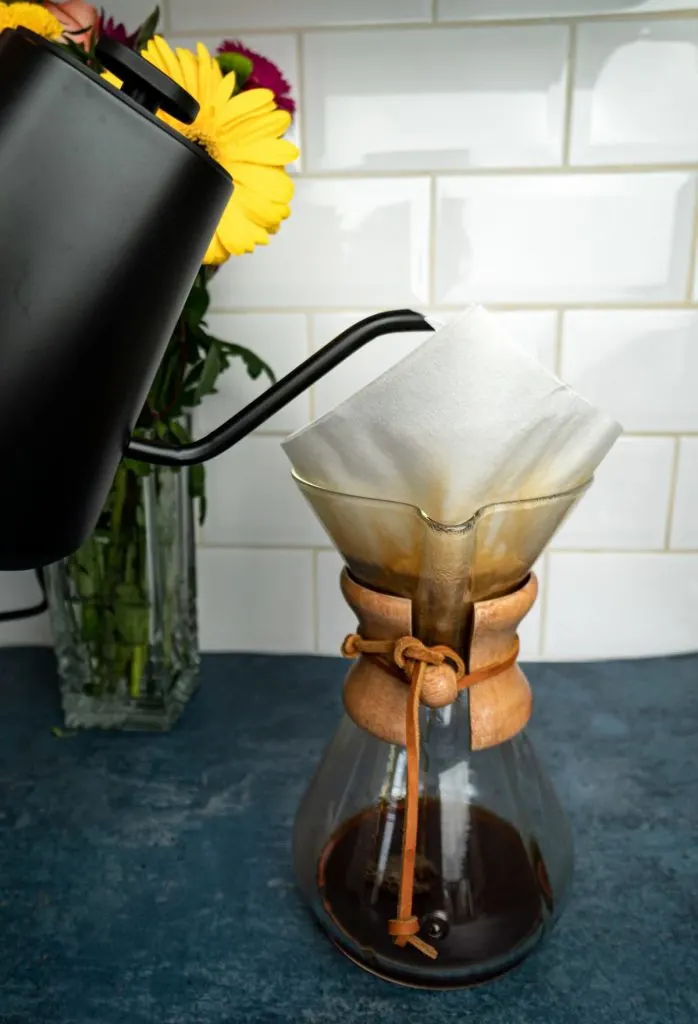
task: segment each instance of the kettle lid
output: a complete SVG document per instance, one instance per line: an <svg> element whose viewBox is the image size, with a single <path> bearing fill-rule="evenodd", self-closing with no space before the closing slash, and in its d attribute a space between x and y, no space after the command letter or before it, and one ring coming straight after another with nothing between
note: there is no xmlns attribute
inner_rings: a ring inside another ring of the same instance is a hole
<svg viewBox="0 0 698 1024"><path fill-rule="evenodd" d="M221 165L210 156L204 148L196 144L155 116L160 109L184 124L192 124L199 112L199 103L190 93L135 51L111 38L103 37L97 42L96 53L103 66L114 74L123 84L117 88L64 48L23 26L16 29L6 30L41 48L47 50L99 86L141 113L144 117L198 155L229 181L230 176Z"/></svg>

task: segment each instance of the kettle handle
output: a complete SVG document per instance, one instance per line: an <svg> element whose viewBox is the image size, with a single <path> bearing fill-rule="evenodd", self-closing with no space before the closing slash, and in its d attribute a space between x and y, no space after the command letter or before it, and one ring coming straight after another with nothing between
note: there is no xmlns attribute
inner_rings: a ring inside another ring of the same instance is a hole
<svg viewBox="0 0 698 1024"><path fill-rule="evenodd" d="M315 353L215 430L199 439L180 446L172 446L161 442L132 438L124 454L130 458L165 466L186 466L202 463L224 452L250 433L346 358L371 340L389 333L434 330L423 315L411 310L398 310L375 314L353 325Z"/></svg>
<svg viewBox="0 0 698 1024"><path fill-rule="evenodd" d="M121 92L139 104L145 109L154 114L160 109L185 124L193 123L199 112L199 103L195 98L172 79L132 49L108 36L101 35L96 47L96 54L103 66L122 81Z"/></svg>

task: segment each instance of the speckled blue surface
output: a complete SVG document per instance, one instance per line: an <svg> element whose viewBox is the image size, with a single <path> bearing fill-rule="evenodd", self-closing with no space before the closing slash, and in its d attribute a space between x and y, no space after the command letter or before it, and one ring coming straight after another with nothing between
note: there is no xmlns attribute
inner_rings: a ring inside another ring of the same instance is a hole
<svg viewBox="0 0 698 1024"><path fill-rule="evenodd" d="M0 651L0 1024L237 1024L243 1022L426 1024L696 1024L698 1020L698 657L623 663L530 667L537 702L532 729L574 823L577 855L574 895L561 923L546 945L514 972L485 988L449 993L425 993L394 987L360 971L333 949L307 916L292 882L289 839L296 804L339 714L339 682L345 668L339 660L253 656L211 656L204 658L203 689L173 733L164 736L84 734L58 740L50 731L60 720L51 652L31 649Z"/></svg>

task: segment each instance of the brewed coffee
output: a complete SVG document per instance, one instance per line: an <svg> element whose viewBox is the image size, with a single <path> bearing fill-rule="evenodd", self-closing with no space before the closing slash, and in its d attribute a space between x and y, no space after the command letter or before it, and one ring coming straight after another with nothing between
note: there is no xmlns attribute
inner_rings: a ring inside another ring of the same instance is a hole
<svg viewBox="0 0 698 1024"><path fill-rule="evenodd" d="M397 947L388 932L388 921L394 917L399 886L404 805L382 803L349 819L333 834L323 850L318 867L318 888L325 910L334 925L333 933L336 943L353 957L360 948L363 965L394 980L432 987L448 986L449 968L457 975L450 984L462 984L462 969L478 965L478 980L496 975L524 956L538 939L553 910L551 886L537 844L527 846L518 831L508 822L481 806L470 806L467 841L456 878L451 864L445 878L442 845L443 816L449 813L436 798L420 800L419 842L415 871L413 909L420 922L420 934L438 950L438 970L427 969L424 956L411 946Z"/></svg>

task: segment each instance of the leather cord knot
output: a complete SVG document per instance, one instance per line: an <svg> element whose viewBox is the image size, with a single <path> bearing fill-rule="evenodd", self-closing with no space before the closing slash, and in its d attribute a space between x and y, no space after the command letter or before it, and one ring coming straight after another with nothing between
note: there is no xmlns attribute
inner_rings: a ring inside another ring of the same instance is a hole
<svg viewBox="0 0 698 1024"><path fill-rule="evenodd" d="M405 636L394 642L392 655L396 665L401 669L405 669L408 662L420 662L433 666L440 666L446 661L450 661L456 671L456 677L458 681L466 675L464 663L460 656L449 647L442 645L428 647L421 641L415 637Z"/></svg>
<svg viewBox="0 0 698 1024"><path fill-rule="evenodd" d="M398 946L412 945L425 955L433 959L438 958L437 950L418 936L419 921L412 911L418 823L420 737L419 730L419 709L428 672L448 673L446 687L431 688L437 694L430 699L425 695L425 702L437 708L455 700L459 690L499 674L514 664L518 655L518 639L512 654L500 662L467 674L463 659L447 645L428 646L414 636L405 636L395 640L368 640L355 633L347 636L342 645L342 655L352 659L362 656L387 657L403 672L410 687L406 723L407 774L400 884L397 917L388 922L388 931Z"/></svg>

